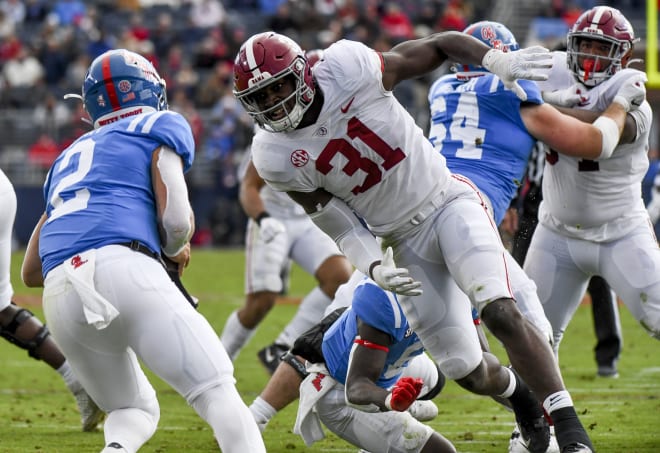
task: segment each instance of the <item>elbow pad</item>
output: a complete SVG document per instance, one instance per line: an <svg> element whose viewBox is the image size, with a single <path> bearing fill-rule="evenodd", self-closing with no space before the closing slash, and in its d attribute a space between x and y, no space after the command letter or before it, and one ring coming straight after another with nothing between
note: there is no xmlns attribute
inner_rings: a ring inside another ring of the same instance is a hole
<svg viewBox="0 0 660 453"><path fill-rule="evenodd" d="M181 158L171 149L163 146L158 152L157 166L162 180L167 190L167 197L161 221L161 225L165 235L162 246L164 254L168 256L174 256L178 254L189 240L193 230L191 222L191 208L188 198L188 192L181 165Z"/></svg>
<svg viewBox="0 0 660 453"><path fill-rule="evenodd" d="M318 211L309 215L312 221L335 241L342 252L356 268L368 275L370 264L382 258L382 251L371 231L362 224L360 220L345 202L334 196L325 206Z"/></svg>

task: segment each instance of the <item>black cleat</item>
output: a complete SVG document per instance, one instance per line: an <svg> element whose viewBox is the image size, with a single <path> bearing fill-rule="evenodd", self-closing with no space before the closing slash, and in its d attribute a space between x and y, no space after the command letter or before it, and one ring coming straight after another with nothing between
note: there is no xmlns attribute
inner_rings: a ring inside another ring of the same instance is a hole
<svg viewBox="0 0 660 453"><path fill-rule="evenodd" d="M551 434L548 422L543 416L530 420L517 420L520 431L520 433L527 448L531 453L545 453L549 447Z"/></svg>
<svg viewBox="0 0 660 453"><path fill-rule="evenodd" d="M270 345L265 347L258 351L257 355L260 361L270 374L271 375L274 373L280 362L283 355L289 350L288 346L281 344L274 343Z"/></svg>

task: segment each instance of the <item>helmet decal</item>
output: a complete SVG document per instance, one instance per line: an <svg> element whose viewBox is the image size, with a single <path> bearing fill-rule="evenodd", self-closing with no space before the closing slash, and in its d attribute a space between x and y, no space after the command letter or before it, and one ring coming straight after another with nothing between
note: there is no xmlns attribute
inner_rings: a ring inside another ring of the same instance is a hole
<svg viewBox="0 0 660 453"><path fill-rule="evenodd" d="M82 86L82 98L84 106L89 115L95 127L111 123L127 117L149 112L168 109L165 80L161 79L156 70L150 62L139 54L123 49L118 49L106 52L98 57L91 63Z"/></svg>

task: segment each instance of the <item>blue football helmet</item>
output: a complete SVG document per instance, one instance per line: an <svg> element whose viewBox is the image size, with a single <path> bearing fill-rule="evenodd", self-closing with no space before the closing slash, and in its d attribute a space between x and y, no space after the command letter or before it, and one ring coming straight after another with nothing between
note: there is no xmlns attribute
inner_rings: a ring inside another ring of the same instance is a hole
<svg viewBox="0 0 660 453"><path fill-rule="evenodd" d="M470 25L463 30L463 33L471 35L490 47L507 52L519 50L520 48L512 32L505 26L499 22L489 21L480 21ZM468 65L456 64L452 68L459 79L466 79L483 75L489 73L483 66L477 65Z"/></svg>
<svg viewBox="0 0 660 453"><path fill-rule="evenodd" d="M129 117L144 113L168 109L165 81L161 78L152 64L139 54L123 49L108 51L99 56L91 63L82 86L82 99L85 109L90 116L95 128Z"/></svg>

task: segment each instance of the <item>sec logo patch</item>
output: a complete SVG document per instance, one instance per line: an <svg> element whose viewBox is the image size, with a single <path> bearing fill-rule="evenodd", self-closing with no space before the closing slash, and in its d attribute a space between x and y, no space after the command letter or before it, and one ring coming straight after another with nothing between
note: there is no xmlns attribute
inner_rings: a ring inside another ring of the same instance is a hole
<svg viewBox="0 0 660 453"><path fill-rule="evenodd" d="M300 149L293 151L293 152L290 157L291 163L296 167L301 167L305 165L306 165L309 160L309 156L307 152L305 150Z"/></svg>

